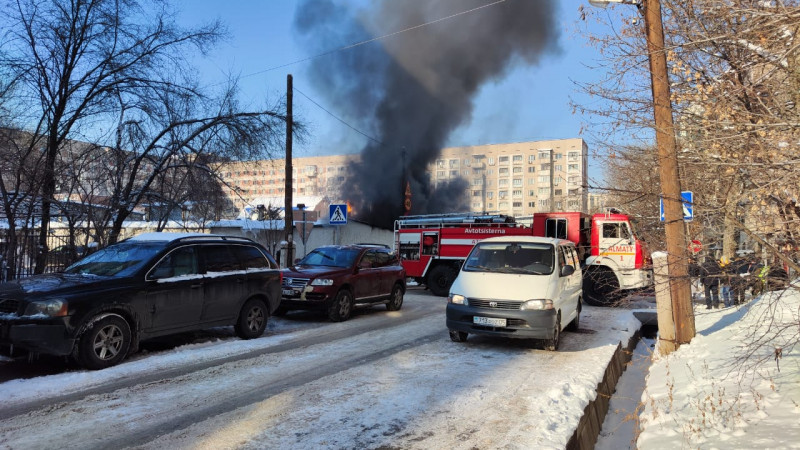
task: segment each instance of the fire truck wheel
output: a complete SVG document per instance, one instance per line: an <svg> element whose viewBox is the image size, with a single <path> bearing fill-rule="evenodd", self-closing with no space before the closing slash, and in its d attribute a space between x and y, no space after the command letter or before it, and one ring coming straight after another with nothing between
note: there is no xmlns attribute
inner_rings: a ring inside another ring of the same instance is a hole
<svg viewBox="0 0 800 450"><path fill-rule="evenodd" d="M468 333L459 331L451 330L449 330L449 334L450 338L453 342L463 342L467 341Z"/></svg>
<svg viewBox="0 0 800 450"><path fill-rule="evenodd" d="M450 287L454 281L456 272L453 268L445 265L440 265L435 267L434 267L428 277L427 287L434 295L441 296L448 296Z"/></svg>
<svg viewBox="0 0 800 450"><path fill-rule="evenodd" d="M403 303L404 291L402 286L399 283L394 285L390 298L386 305L387 310L392 311L397 311L401 309Z"/></svg>
<svg viewBox="0 0 800 450"><path fill-rule="evenodd" d="M328 308L328 318L333 322L337 322L346 321L350 317L353 307L353 297L349 290L345 289L341 289L337 294L333 301Z"/></svg>
<svg viewBox="0 0 800 450"><path fill-rule="evenodd" d="M594 306L610 306L616 301L619 291L619 283L616 277L612 272L606 271L594 271L589 273L584 277L583 284L584 301L588 304Z"/></svg>

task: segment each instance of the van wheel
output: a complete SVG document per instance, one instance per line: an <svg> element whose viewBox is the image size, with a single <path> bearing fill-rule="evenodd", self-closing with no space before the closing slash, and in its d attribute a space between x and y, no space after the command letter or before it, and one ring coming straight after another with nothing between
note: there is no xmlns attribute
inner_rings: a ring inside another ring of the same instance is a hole
<svg viewBox="0 0 800 450"><path fill-rule="evenodd" d="M131 332L129 324L121 317L117 315L108 315L96 321L85 331L81 335L78 341L75 358L80 365L88 369L95 370L110 367L119 363L126 357L131 345Z"/></svg>
<svg viewBox="0 0 800 450"><path fill-rule="evenodd" d="M395 284L392 291L391 296L386 306L387 310L392 311L397 311L401 309L403 303L404 291L400 284Z"/></svg>
<svg viewBox="0 0 800 450"><path fill-rule="evenodd" d="M467 332L463 332L454 330L449 330L449 334L450 338L453 342L464 342L467 340L468 334Z"/></svg>
<svg viewBox="0 0 800 450"><path fill-rule="evenodd" d="M339 322L348 320L351 315L353 307L353 297L349 290L345 289L341 289L337 294L334 300L328 308L328 318L333 322Z"/></svg>
<svg viewBox="0 0 800 450"><path fill-rule="evenodd" d="M446 265L438 265L432 269L427 281L427 286L434 295L441 296L446 296L449 294L449 290L455 278L456 273L454 269Z"/></svg>
<svg viewBox="0 0 800 450"><path fill-rule="evenodd" d="M251 339L256 338L262 335L267 326L268 314L266 307L263 301L256 299L250 299L244 305L241 310L237 322L234 327L236 335L242 339Z"/></svg>
<svg viewBox="0 0 800 450"><path fill-rule="evenodd" d="M578 303L576 307L576 315L575 317L566 328L568 331L575 332L579 330L581 309L582 309L580 300L578 300Z"/></svg>
<svg viewBox="0 0 800 450"><path fill-rule="evenodd" d="M559 312L556 318L553 333L553 338L545 340L545 344L544 346L545 350L551 351L555 351L558 349L560 341L560 323L561 317Z"/></svg>

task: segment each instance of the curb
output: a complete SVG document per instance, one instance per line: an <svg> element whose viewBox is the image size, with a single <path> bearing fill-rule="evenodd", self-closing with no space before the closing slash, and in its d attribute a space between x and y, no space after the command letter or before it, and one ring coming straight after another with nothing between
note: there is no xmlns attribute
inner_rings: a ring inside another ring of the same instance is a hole
<svg viewBox="0 0 800 450"><path fill-rule="evenodd" d="M623 348L621 341L618 345L608 364L602 380L598 385L596 398L587 405L576 429L566 446L567 450L590 450L594 448L608 410L610 399L615 390L616 385L620 377L625 370L628 362L631 360L633 351L640 340L640 330L637 330L629 340L627 346Z"/></svg>

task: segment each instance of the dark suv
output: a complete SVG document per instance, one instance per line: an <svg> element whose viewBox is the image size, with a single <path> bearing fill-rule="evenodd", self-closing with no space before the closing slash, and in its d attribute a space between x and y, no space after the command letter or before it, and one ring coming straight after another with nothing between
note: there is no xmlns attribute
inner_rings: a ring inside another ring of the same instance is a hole
<svg viewBox="0 0 800 450"><path fill-rule="evenodd" d="M402 306L405 289L405 272L398 258L385 247L374 245L350 245L348 246L325 246L316 248L294 266L283 270L282 299L279 314L294 309L318 309L324 311L329 319L335 322L347 320L356 306L380 304L386 304L386 308L391 311L399 310Z"/></svg>
<svg viewBox="0 0 800 450"><path fill-rule="evenodd" d="M247 339L259 337L265 329L269 315L279 306L281 274L274 259L262 246L246 238L184 233L146 233L100 250L71 265L62 273L40 275L0 284L0 346L26 349L31 352L73 356L78 363L89 369L99 369L117 364L138 347L139 340L211 327L233 325L238 336Z"/></svg>

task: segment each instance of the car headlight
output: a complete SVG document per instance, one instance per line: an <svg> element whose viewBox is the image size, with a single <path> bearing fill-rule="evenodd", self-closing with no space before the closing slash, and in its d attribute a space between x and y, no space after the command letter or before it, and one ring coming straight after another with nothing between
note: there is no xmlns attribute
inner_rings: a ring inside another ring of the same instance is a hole
<svg viewBox="0 0 800 450"><path fill-rule="evenodd" d="M462 295L457 294L453 294L451 293L448 297L448 302L451 303L456 304L467 305L468 303L466 297Z"/></svg>
<svg viewBox="0 0 800 450"><path fill-rule="evenodd" d="M334 283L332 279L325 279L319 278L311 281L310 285L315 286L332 286Z"/></svg>
<svg viewBox="0 0 800 450"><path fill-rule="evenodd" d="M67 302L60 299L51 299L47 300L35 301L28 304L24 313L24 316L44 315L50 317L58 317L67 315Z"/></svg>
<svg viewBox="0 0 800 450"><path fill-rule="evenodd" d="M542 310L553 309L553 301L550 299L532 299L534 300L529 300L523 303L520 307L521 310Z"/></svg>

